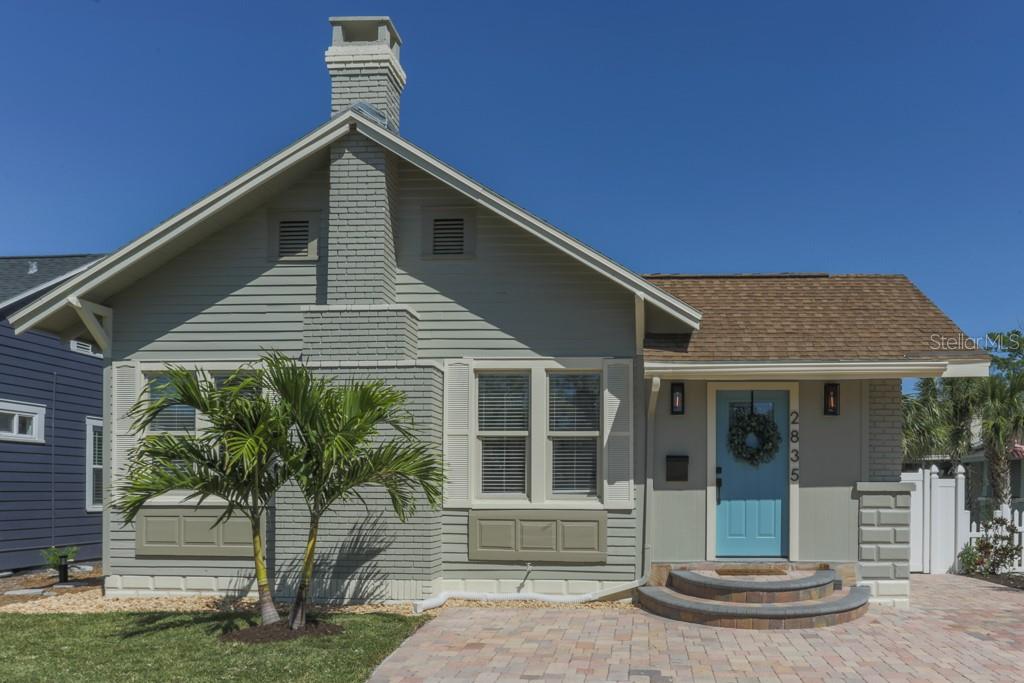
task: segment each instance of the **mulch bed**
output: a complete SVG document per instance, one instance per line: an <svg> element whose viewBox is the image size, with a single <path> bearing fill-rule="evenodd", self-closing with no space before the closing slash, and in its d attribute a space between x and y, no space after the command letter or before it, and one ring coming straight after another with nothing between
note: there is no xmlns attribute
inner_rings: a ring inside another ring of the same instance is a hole
<svg viewBox="0 0 1024 683"><path fill-rule="evenodd" d="M974 574L968 575L973 578L1020 590L1024 590L1024 574L1016 573L1009 573L1005 574L992 575L988 574Z"/></svg>
<svg viewBox="0 0 1024 683"><path fill-rule="evenodd" d="M228 632L220 636L221 640L227 642L236 642L252 644L260 644L289 641L301 638L334 635L345 631L343 626L326 622L308 620L305 628L298 630L290 629L286 619L274 624L263 626L255 626Z"/></svg>

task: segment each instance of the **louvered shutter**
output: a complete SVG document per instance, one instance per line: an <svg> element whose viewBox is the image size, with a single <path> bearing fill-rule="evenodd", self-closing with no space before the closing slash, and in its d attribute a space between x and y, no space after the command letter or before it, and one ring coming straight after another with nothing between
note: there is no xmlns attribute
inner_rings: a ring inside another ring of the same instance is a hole
<svg viewBox="0 0 1024 683"><path fill-rule="evenodd" d="M603 438L605 459L604 504L609 509L632 509L634 504L633 467L632 361L611 360L605 362L604 373L605 382L603 401Z"/></svg>
<svg viewBox="0 0 1024 683"><path fill-rule="evenodd" d="M444 506L451 508L467 508L470 504L471 475L470 470L471 449L470 430L470 400L472 376L472 367L468 361L447 361L445 372L444 423L444 468L446 477L444 487Z"/></svg>
<svg viewBox="0 0 1024 683"><path fill-rule="evenodd" d="M133 421L128 413L139 397L141 381L138 369L133 362L118 362L113 364L112 373L112 386L111 390L112 402L113 437L111 441L112 455L111 459L112 489L116 488L118 477L136 440L131 431Z"/></svg>

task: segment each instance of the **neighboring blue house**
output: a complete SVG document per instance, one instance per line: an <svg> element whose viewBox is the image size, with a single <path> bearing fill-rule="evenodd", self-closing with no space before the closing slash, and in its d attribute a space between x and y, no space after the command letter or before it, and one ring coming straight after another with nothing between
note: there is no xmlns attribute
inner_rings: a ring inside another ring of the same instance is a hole
<svg viewBox="0 0 1024 683"><path fill-rule="evenodd" d="M80 561L101 557L103 424L102 415L102 358L88 342L30 331L16 337L6 316L98 259L101 255L56 256L0 258L0 571L41 565L40 550L52 546L78 546Z"/></svg>

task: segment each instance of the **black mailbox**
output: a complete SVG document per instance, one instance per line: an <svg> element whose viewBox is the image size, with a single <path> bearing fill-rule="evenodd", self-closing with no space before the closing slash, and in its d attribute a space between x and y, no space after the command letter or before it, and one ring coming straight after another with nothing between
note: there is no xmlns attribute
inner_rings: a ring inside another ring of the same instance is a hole
<svg viewBox="0 0 1024 683"><path fill-rule="evenodd" d="M688 481L689 455L666 455L666 482L684 482Z"/></svg>

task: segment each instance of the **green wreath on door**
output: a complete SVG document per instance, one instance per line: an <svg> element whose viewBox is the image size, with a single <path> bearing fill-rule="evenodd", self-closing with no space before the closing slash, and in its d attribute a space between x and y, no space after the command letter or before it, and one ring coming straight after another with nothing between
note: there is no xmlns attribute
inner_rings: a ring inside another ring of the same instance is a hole
<svg viewBox="0 0 1024 683"><path fill-rule="evenodd" d="M770 461L776 456L781 438L778 428L774 419L770 416L753 412L749 412L736 416L728 431L728 446L731 452L738 458L756 466ZM756 443L752 445L750 441L752 435Z"/></svg>

